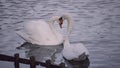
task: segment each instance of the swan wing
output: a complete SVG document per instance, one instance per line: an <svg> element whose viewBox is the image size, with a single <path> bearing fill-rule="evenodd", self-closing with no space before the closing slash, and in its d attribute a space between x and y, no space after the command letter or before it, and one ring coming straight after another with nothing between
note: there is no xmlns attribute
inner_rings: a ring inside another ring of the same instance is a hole
<svg viewBox="0 0 120 68"><path fill-rule="evenodd" d="M42 20L38 20L36 21L31 21L25 25L25 30L26 32L33 41L31 41L32 43L42 45L54 45L55 43L55 45L59 43L58 41L57 43L56 36L53 32L49 25L49 24ZM61 43L61 42L60 41L60 43Z"/></svg>

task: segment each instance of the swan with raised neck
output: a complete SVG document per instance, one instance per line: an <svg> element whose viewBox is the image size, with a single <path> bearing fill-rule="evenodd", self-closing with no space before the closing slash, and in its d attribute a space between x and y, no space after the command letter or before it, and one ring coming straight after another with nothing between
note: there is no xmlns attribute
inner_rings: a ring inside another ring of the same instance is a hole
<svg viewBox="0 0 120 68"><path fill-rule="evenodd" d="M68 23L67 28L67 34L65 38L63 51L62 52L63 56L68 60L75 60L79 61L80 60L84 60L89 54L89 53L86 47L81 43L73 45L71 45L69 41L69 37L72 31L73 26L72 23L73 25L72 17L68 14L64 14L62 17L62 18L67 20ZM82 58L82 56L83 56L83 57Z"/></svg>
<svg viewBox="0 0 120 68"><path fill-rule="evenodd" d="M64 46L65 44L64 49L65 49L70 45L69 41L69 37L72 31L73 27L73 21L71 15L67 13L67 14L62 15L61 18L61 19L66 20L67 20L67 34L64 40L64 44L63 42ZM67 44L68 46L66 46Z"/></svg>
<svg viewBox="0 0 120 68"><path fill-rule="evenodd" d="M50 45L58 45L62 43L63 43L63 39L62 35L58 32L57 31L54 27L53 25L55 21L59 21L59 17L57 16L53 16L49 21L48 23L43 20L32 20L27 22L29 23L25 23L24 28L23 30L17 31L16 32L17 34L27 42L29 42L33 44L44 45L44 46L48 45L52 46Z"/></svg>
<svg viewBox="0 0 120 68"><path fill-rule="evenodd" d="M63 41L63 38L61 34L57 31L53 25L54 25L55 21L59 22L59 16L52 16L54 17L50 18L49 25L56 38L58 41L59 42L60 40L62 44Z"/></svg>

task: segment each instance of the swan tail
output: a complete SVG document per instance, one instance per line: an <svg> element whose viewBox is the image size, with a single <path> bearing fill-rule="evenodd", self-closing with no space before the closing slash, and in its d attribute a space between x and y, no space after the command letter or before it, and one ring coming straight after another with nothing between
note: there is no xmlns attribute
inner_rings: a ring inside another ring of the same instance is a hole
<svg viewBox="0 0 120 68"><path fill-rule="evenodd" d="M30 42L29 38L27 34L21 31L16 31L16 34L23 39L28 42Z"/></svg>

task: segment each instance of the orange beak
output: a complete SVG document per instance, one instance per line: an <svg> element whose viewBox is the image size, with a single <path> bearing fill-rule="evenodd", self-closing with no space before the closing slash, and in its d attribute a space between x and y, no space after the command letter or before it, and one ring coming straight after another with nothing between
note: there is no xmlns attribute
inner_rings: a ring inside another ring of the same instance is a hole
<svg viewBox="0 0 120 68"><path fill-rule="evenodd" d="M59 19L59 25L62 30L62 28L63 20L61 16Z"/></svg>

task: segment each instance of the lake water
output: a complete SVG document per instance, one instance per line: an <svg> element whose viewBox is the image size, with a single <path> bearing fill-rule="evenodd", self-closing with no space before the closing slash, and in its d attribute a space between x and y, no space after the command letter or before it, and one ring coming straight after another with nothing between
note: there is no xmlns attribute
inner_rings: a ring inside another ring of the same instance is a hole
<svg viewBox="0 0 120 68"><path fill-rule="evenodd" d="M120 20L120 0L0 0L0 54L4 54L12 56L16 53L19 53L21 58L22 57L25 58L26 56L26 52L30 51L27 49L16 49L16 47L18 47L22 45L25 41L18 36L15 32L23 29L24 23L26 23L26 21L32 20L43 19L47 21L49 21L49 17L50 18L55 15L60 15L66 12L68 12L72 15L74 22L74 26L73 31L70 37L71 44L83 43L88 49L90 53L89 60L90 58L90 64L89 68L119 68L120 66ZM8 62L4 62L0 61L0 67L9 68L13 68L13 64ZM66 24L63 25L63 29L58 28L58 24L56 22L55 26L59 32L61 32L65 37L66 28ZM24 65L20 65L24 67L26 66Z"/></svg>

